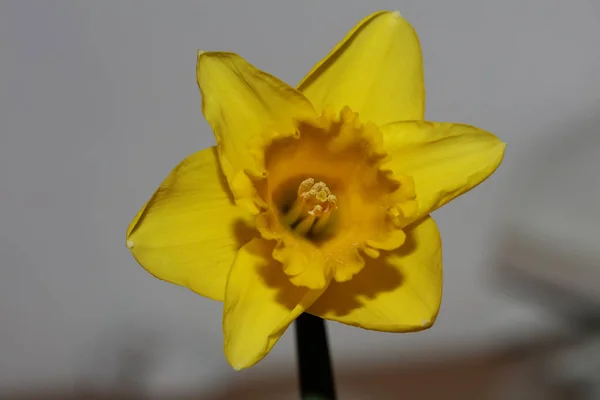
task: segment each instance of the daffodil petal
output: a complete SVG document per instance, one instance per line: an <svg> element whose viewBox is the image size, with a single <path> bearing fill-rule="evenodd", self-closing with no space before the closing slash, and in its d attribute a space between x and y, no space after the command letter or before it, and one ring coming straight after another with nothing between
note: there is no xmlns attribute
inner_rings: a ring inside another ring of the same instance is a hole
<svg viewBox="0 0 600 400"><path fill-rule="evenodd" d="M230 364L237 370L252 366L266 356L285 331L291 322L309 307L324 290L313 290L293 285L283 271L281 265L273 260L271 256L275 242L262 239L254 239L239 250L228 281L226 292L223 317L224 345L225 354Z"/></svg>
<svg viewBox="0 0 600 400"><path fill-rule="evenodd" d="M202 97L203 112L215 135L222 167L236 201L252 211L257 212L253 204L254 190L247 173L257 175L263 174L263 147L276 137L296 134L296 120L315 117L315 111L312 105L302 94L278 79L256 68L236 54L220 52L199 52L197 64L197 78Z"/></svg>
<svg viewBox="0 0 600 400"><path fill-rule="evenodd" d="M423 330L434 324L440 306L442 293L442 256L440 235L434 221L430 216L412 225L406 230L407 238L403 246L389 253L382 253L378 259L368 259L365 267L349 281L341 283L332 282L325 293L309 308L308 312L323 318L367 329L391 332L402 332Z"/></svg>
<svg viewBox="0 0 600 400"><path fill-rule="evenodd" d="M130 224L127 233L127 244L137 261L150 273L160 279L186 287L204 296L222 301L224 297L227 278L238 249L255 235L255 231L246 225L249 214L234 205L219 167L215 148L210 148L198 152L188 157L174 169Z"/></svg>
<svg viewBox="0 0 600 400"><path fill-rule="evenodd" d="M420 121L390 123L382 127L384 138L384 146L389 156L382 168L391 170L393 173L411 176L414 181L417 204L417 209L406 223L420 218L430 213L455 198L475 187L486 179L494 172L501 162L504 154L505 144L492 134L472 126L448 123L436 123Z"/></svg>
<svg viewBox="0 0 600 400"><path fill-rule="evenodd" d="M383 12L375 13L360 21L334 49L310 71L297 87L320 110L328 106L337 111L346 106L359 113L362 120L383 124L398 120L424 120L425 100L424 77L420 45L417 35L411 25L396 12Z"/></svg>

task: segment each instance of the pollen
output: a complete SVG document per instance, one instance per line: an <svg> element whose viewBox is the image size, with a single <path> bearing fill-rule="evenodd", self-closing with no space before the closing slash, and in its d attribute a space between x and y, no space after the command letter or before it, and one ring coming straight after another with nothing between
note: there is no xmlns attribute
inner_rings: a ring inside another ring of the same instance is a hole
<svg viewBox="0 0 600 400"><path fill-rule="evenodd" d="M308 178L301 182L298 188L296 198L291 207L283 214L283 221L296 235L312 238L321 238L331 229L331 213L337 209L337 198L325 183L320 181L316 182L314 178Z"/></svg>
<svg viewBox="0 0 600 400"><path fill-rule="evenodd" d="M298 198L304 205L309 215L319 217L332 211L337 208L337 198L331 191L324 182L317 182L312 178L308 178L299 185L298 192Z"/></svg>

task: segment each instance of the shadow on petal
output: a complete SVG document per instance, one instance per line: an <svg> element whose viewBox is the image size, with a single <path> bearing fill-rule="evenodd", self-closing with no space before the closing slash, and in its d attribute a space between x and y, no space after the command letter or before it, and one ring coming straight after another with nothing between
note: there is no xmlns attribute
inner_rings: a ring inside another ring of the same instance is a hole
<svg viewBox="0 0 600 400"><path fill-rule="evenodd" d="M276 288L277 292L275 300L287 308L291 311L297 306L299 301L307 290L306 288L296 286L289 282L289 277L284 273L282 264L271 258L269 260L265 260L265 264L261 265L258 270L266 285L272 288Z"/></svg>
<svg viewBox="0 0 600 400"><path fill-rule="evenodd" d="M400 271L387 261L390 256L390 252L381 252L380 258L375 259L365 258L366 262L365 267L349 281L340 283L334 282L330 285L328 289L321 297L318 304L314 305L309 311L318 314L331 313L337 316L345 316L364 305L362 298L373 299L382 293L394 291L401 287L405 281L404 277ZM403 252L409 253L411 245L407 237L407 242L402 248Z"/></svg>
<svg viewBox="0 0 600 400"><path fill-rule="evenodd" d="M423 222L433 229L437 237L437 229L431 219L423 219L411 225L406 231L406 240L401 248L388 252L382 251L380 257L376 259L365 257L365 267L350 280L345 282L332 282L316 302L309 307L308 312L327 318L345 317L357 310L364 309L368 304L385 299L386 304L395 308L390 302L397 303L398 307L409 306L406 302L409 297L418 304L412 309L437 309L436 303L437 293L432 295L422 291L416 279L430 276L441 281L441 265L429 261L438 257L434 252L440 248L436 246L431 247L423 241ZM307 288L293 285L285 273L282 264L272 258L272 252L275 242L271 241L268 246L262 246L256 255L262 260L257 270L266 287L275 289L275 300L292 311L297 305L299 301L307 292ZM245 228L242 226L238 228L242 234ZM399 313L397 307L392 314ZM438 312L424 312L432 315ZM403 293L398 295L392 293Z"/></svg>
<svg viewBox="0 0 600 400"><path fill-rule="evenodd" d="M231 202L234 203L234 197L232 192L229 186L229 184L222 168L219 155L218 150L216 146L213 146L211 149L214 157L218 161L219 181L222 188L227 194Z"/></svg>
<svg viewBox="0 0 600 400"><path fill-rule="evenodd" d="M232 227L233 233L237 241L238 248L240 248L254 238L259 236L258 232L251 222L254 219L249 216L247 220L241 219L236 220ZM235 204L234 197L220 163L219 161L219 180L222 190L226 193L232 204ZM212 151L216 159L219 160L217 147L213 145Z"/></svg>
<svg viewBox="0 0 600 400"><path fill-rule="evenodd" d="M353 325L358 324L357 319L372 321L373 329L385 330L387 329L418 330L430 325L437 314L441 297L441 250L438 231L432 218L425 218L411 225L405 231L407 236L404 245L396 250L381 253L380 257L376 259L366 258L366 266L349 281L341 283L333 282L327 290L308 311L313 314Z"/></svg>
<svg viewBox="0 0 600 400"><path fill-rule="evenodd" d="M282 264L272 258L273 249L276 243L275 241L269 241L267 246L258 247L258 246L249 249L253 254L261 259L260 265L257 266L256 269L265 286L268 288L276 290L275 299L278 303L289 309L290 311L294 309L307 291L307 288L295 286L289 281L289 277L284 273ZM256 235L256 231L242 223L237 227L240 240L247 237L243 235L252 234Z"/></svg>
<svg viewBox="0 0 600 400"><path fill-rule="evenodd" d="M246 221L239 219L235 221L232 227L233 233L236 239L237 243L238 249L240 248L254 238L259 237L258 231L251 225Z"/></svg>

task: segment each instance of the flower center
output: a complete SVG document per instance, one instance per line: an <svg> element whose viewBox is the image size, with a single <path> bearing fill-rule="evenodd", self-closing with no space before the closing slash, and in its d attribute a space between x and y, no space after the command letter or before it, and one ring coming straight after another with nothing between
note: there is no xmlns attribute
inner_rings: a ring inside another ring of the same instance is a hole
<svg viewBox="0 0 600 400"><path fill-rule="evenodd" d="M326 110L318 119L299 122L294 135L272 140L262 155L266 174L254 179L258 202L263 211L256 216L256 227L264 239L277 241L272 256L280 263L294 285L312 288L323 288L330 277L339 282L348 281L365 266L364 255L377 259L380 250L391 251L404 244L403 223L410 212L416 208L414 186L410 177L391 175L390 171L381 168L385 156L382 133L375 124L359 122L357 114L345 107L338 115Z"/></svg>
<svg viewBox="0 0 600 400"><path fill-rule="evenodd" d="M289 227L295 234L315 239L323 238L329 230L332 213L337 209L337 198L324 182L315 182L315 178L308 178L301 182L298 188L296 197L293 203L285 213L282 218L285 225Z"/></svg>

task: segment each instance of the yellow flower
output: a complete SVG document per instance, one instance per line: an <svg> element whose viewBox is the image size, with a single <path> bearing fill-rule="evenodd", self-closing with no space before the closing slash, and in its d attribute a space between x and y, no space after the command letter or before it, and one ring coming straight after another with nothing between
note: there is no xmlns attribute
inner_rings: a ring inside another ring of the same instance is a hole
<svg viewBox="0 0 600 400"><path fill-rule="evenodd" d="M442 292L442 256L439 232L429 213L484 181L501 163L505 146L494 135L468 125L423 121L425 96L420 45L414 29L396 12L377 12L365 18L294 88L256 68L234 53L198 52L197 77L202 96L202 111L214 131L217 146L193 154L176 167L129 225L126 243L139 263L155 277L188 288L201 295L224 302L223 324L225 353L230 364L238 370L262 360L294 319L303 312L367 329L395 332L417 331L431 327L438 313Z"/></svg>

